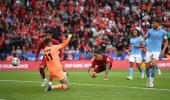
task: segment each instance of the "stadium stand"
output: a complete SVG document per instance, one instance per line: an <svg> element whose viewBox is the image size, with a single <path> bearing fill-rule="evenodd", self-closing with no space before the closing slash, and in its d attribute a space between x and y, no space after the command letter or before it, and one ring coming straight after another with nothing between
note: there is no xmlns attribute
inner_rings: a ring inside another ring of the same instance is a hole
<svg viewBox="0 0 170 100"><path fill-rule="evenodd" d="M116 59L120 60L125 59L128 53L130 33L133 28L138 28L141 32L142 35L146 33L147 29L151 24L151 19L154 17L160 18L162 21L162 27L167 29L168 34L169 41L170 39L170 1L168 0L0 0L0 60L5 60L11 56L19 56L20 59L25 60L33 60L40 40L38 37L48 32L52 33L54 38L61 42L63 36L65 36L68 32L73 34L73 37L68 47L65 51L64 60L70 60L89 59L94 55L92 54L96 49L100 49L101 53L106 53Z"/></svg>

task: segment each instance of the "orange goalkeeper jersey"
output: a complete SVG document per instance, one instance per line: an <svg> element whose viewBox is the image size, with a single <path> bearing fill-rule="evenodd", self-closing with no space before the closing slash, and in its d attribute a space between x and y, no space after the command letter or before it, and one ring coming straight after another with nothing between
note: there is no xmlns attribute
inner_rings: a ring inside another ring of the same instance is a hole
<svg viewBox="0 0 170 100"><path fill-rule="evenodd" d="M47 64L48 69L51 75L52 74L55 76L59 74L63 73L61 62L59 56L59 51L62 47L62 45L53 45L50 47L45 47L43 55Z"/></svg>

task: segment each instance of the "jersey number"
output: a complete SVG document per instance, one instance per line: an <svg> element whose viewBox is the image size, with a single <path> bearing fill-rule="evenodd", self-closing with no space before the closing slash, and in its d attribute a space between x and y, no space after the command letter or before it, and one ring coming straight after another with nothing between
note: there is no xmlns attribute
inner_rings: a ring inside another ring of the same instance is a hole
<svg viewBox="0 0 170 100"><path fill-rule="evenodd" d="M44 56L46 60L46 61L53 60L53 59L51 55L51 53L47 54L44 55Z"/></svg>

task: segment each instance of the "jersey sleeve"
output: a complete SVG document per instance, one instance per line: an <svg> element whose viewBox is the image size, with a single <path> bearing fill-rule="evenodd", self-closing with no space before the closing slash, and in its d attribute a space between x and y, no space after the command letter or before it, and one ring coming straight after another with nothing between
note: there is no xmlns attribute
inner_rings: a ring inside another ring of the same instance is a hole
<svg viewBox="0 0 170 100"><path fill-rule="evenodd" d="M96 64L96 61L94 59L92 62L92 66L90 67L94 68Z"/></svg>
<svg viewBox="0 0 170 100"><path fill-rule="evenodd" d="M62 49L62 45L60 44L58 45L54 45L55 49L58 50Z"/></svg>
<svg viewBox="0 0 170 100"><path fill-rule="evenodd" d="M106 63L110 63L114 60L110 57L108 56L105 56L106 61L105 59Z"/></svg>
<svg viewBox="0 0 170 100"><path fill-rule="evenodd" d="M147 38L144 42L144 46L147 46L147 42L148 40Z"/></svg>
<svg viewBox="0 0 170 100"><path fill-rule="evenodd" d="M145 44L142 37L140 37L140 43L141 45L145 45Z"/></svg>
<svg viewBox="0 0 170 100"><path fill-rule="evenodd" d="M149 35L150 31L150 28L145 35L145 38L148 38L150 34Z"/></svg>

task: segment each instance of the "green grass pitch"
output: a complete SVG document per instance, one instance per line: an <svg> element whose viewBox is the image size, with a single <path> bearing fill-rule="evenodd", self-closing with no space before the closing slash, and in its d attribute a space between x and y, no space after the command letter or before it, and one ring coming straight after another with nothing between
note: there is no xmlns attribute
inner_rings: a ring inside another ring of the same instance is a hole
<svg viewBox="0 0 170 100"><path fill-rule="evenodd" d="M162 70L162 75L160 76L156 75L155 81L154 82L155 87L150 89L145 87L146 82L146 78L145 78L141 80L139 76L139 72L135 71L133 80L126 80L125 78L128 74L128 70L112 70L109 76L110 76L108 81L104 81L103 78L103 73L98 74L97 76L98 77L93 79L88 76L87 71L67 71L69 72L69 76L70 88L67 90L57 90L48 92L44 92L44 87L43 89L40 85L41 79L38 71L0 71L0 100L170 100L169 98L170 94L170 70ZM57 84L56 80L55 79L53 84Z"/></svg>

